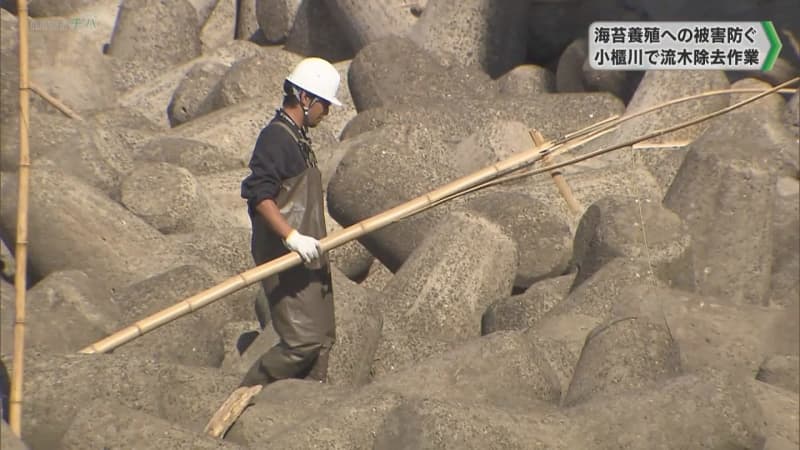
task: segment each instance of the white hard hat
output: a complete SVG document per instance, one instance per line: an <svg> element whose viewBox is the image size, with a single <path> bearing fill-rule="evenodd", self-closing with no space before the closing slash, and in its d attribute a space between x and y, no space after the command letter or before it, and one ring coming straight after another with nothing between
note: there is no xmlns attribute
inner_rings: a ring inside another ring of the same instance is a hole
<svg viewBox="0 0 800 450"><path fill-rule="evenodd" d="M340 81L340 75L336 68L330 63L322 58L311 57L302 60L289 75L286 80L299 88L325 100L337 106L341 106L341 102L336 97Z"/></svg>

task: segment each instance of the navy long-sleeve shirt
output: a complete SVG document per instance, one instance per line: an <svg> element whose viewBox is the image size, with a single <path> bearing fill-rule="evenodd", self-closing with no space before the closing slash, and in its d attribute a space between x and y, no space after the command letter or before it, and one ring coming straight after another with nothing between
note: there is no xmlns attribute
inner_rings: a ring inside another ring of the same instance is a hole
<svg viewBox="0 0 800 450"><path fill-rule="evenodd" d="M298 142L287 129L274 122L281 121L295 131L296 126L278 112L267 126L262 129L253 150L249 165L251 172L241 183L241 197L247 200L248 210L251 216L255 213L255 207L265 199L275 199L279 193L282 181L300 174L309 166L302 152L310 150L302 149ZM302 139L299 129L297 139Z"/></svg>

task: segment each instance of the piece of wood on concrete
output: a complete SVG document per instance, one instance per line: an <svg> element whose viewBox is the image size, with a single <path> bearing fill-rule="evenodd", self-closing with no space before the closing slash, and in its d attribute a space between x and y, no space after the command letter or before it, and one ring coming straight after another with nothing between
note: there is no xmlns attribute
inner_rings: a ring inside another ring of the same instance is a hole
<svg viewBox="0 0 800 450"><path fill-rule="evenodd" d="M579 214L583 211L583 207L576 199L562 172L557 169L550 171L554 183L570 209L574 214ZM543 147L546 141L542 134L537 130L532 130L530 133L536 147ZM552 162L548 156L543 157L543 164L548 167Z"/></svg>
<svg viewBox="0 0 800 450"><path fill-rule="evenodd" d="M204 433L216 438L223 436L244 411L251 403L251 399L263 389L263 385L249 386L238 387L226 400L213 416L204 429Z"/></svg>

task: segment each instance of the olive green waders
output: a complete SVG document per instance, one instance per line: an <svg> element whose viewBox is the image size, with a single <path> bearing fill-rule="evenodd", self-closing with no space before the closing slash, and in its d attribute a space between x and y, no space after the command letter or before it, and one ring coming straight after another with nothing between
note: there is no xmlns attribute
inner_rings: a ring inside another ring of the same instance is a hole
<svg viewBox="0 0 800 450"><path fill-rule="evenodd" d="M327 255L322 255L318 261L307 265L303 264L267 278L262 281L274 330L280 338L279 342L255 362L242 381L241 386L265 384L284 378L307 378L323 381L327 378L328 355L335 340L335 319L331 275ZM326 236L320 170L316 167L310 167L299 175L283 182L276 203L289 224L303 234L320 239ZM256 213L251 217L252 227L251 247L255 263L259 265L288 253L279 236L272 232L263 217ZM265 317L259 317L263 327Z"/></svg>

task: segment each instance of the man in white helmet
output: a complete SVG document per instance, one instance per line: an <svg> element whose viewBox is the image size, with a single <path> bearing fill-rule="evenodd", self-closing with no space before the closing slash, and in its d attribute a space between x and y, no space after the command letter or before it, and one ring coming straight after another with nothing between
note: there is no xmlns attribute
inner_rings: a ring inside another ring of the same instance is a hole
<svg viewBox="0 0 800 450"><path fill-rule="evenodd" d="M284 97L282 106L260 134L255 145L249 165L251 172L242 182L241 192L247 203L252 225L251 249L255 263L259 265L292 251L299 254L305 263L261 281L268 305L256 300L256 313L263 329L267 320L267 307L274 329L282 340L255 363L241 383L245 386L265 384L284 378L307 378L326 381L328 353L335 340L335 322L331 276L327 256L321 251L319 240L326 235L321 177L307 132L309 127L316 127L328 113L330 105L342 105L336 97L340 81L340 73L328 62L319 58L306 58L298 64L284 82Z"/></svg>

